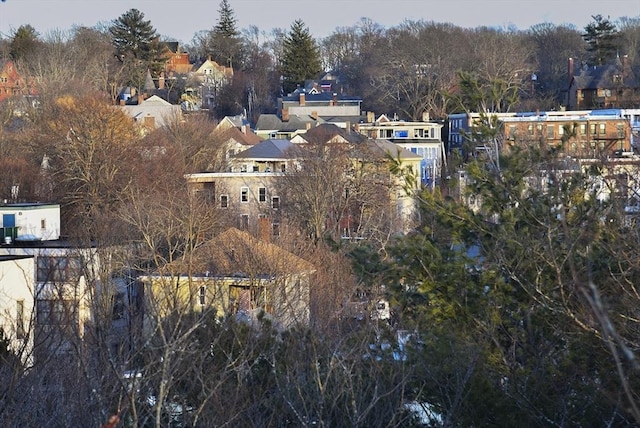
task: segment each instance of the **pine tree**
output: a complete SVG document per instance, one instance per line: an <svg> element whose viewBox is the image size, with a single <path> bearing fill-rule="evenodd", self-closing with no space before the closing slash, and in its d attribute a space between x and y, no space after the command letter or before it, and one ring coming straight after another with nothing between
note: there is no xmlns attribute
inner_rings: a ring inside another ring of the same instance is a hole
<svg viewBox="0 0 640 428"><path fill-rule="evenodd" d="M319 50L317 43L310 34L308 29L302 20L298 19L292 24L290 32L285 36L283 47L282 71L283 81L283 90L287 93L295 90L296 86L304 84L305 80L316 78L318 74L322 71Z"/></svg>
<svg viewBox="0 0 640 428"><path fill-rule="evenodd" d="M229 4L228 0L223 0L220 4L219 15L219 19L217 24L214 28L214 33L217 35L229 38L233 38L239 35L238 31L236 27L236 20L234 16L234 12Z"/></svg>
<svg viewBox="0 0 640 428"><path fill-rule="evenodd" d="M613 59L618 53L620 35L615 25L607 18L605 18L601 15L592 16L594 21L588 24L585 28L585 32L582 36L588 45L587 49L591 54L591 61L593 65L602 65Z"/></svg>
<svg viewBox="0 0 640 428"><path fill-rule="evenodd" d="M209 49L211 58L221 65L232 67L242 64L242 46L236 20L234 16L234 12L229 4L228 0L223 0L220 4L218 22L211 32L210 35Z"/></svg>
<svg viewBox="0 0 640 428"><path fill-rule="evenodd" d="M112 22L109 30L112 37L112 43L120 60L128 66L128 83L140 87L149 69L154 77L162 70L164 62L161 52L156 31L149 20L144 20L144 14L136 9L131 9Z"/></svg>

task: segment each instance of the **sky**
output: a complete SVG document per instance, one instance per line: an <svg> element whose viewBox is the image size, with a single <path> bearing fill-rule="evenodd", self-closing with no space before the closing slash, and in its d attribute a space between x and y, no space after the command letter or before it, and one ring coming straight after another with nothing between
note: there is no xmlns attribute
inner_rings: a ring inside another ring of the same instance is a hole
<svg viewBox="0 0 640 428"><path fill-rule="evenodd" d="M525 30L533 25L546 22L558 25L571 24L580 29L593 20L592 16L600 14L614 21L621 17L640 18L640 0L272 0L228 0L240 29L256 26L260 30L268 32L275 28L287 30L296 19L302 19L316 39L326 37L340 27L354 26L363 18L367 18L386 28L395 26L406 20L420 20L448 23L467 28L485 26ZM188 45L197 31L210 30L217 23L220 0L0 0L0 36L7 39L19 26L29 24L42 36L53 30L70 30L76 26L108 25L129 9L135 8L141 11L162 37Z"/></svg>

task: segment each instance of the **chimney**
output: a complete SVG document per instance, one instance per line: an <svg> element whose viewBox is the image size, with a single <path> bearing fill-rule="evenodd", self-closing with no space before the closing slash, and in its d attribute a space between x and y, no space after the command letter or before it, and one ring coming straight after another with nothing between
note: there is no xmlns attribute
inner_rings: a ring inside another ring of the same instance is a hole
<svg viewBox="0 0 640 428"><path fill-rule="evenodd" d="M305 124L306 128L307 131L311 129L311 122L308 122Z"/></svg>
<svg viewBox="0 0 640 428"><path fill-rule="evenodd" d="M571 81L571 80L574 76L574 59L570 57L568 60L568 80Z"/></svg>
<svg viewBox="0 0 640 428"><path fill-rule="evenodd" d="M158 89L162 90L165 89L165 79L164 72L161 72L158 82Z"/></svg>
<svg viewBox="0 0 640 428"><path fill-rule="evenodd" d="M429 112L427 111L423 111L422 116L422 121L425 122L429 122L430 118Z"/></svg>
<svg viewBox="0 0 640 428"><path fill-rule="evenodd" d="M318 116L318 112L316 111L312 111L311 114L311 118L312 116L313 120L317 120Z"/></svg>
<svg viewBox="0 0 640 428"><path fill-rule="evenodd" d="M346 129L347 134L351 134L351 123L350 121L346 121L345 127Z"/></svg>
<svg viewBox="0 0 640 428"><path fill-rule="evenodd" d="M373 124L375 121L375 113L372 111L367 111L367 123Z"/></svg>
<svg viewBox="0 0 640 428"><path fill-rule="evenodd" d="M247 133L246 125L244 123L241 127L241 132L246 135Z"/></svg>
<svg viewBox="0 0 640 428"><path fill-rule="evenodd" d="M302 91L299 95L299 105L301 106L305 106L306 98L306 94L303 92Z"/></svg>
<svg viewBox="0 0 640 428"><path fill-rule="evenodd" d="M282 121L284 122L288 122L289 120L289 113L288 108L284 108L282 111Z"/></svg>
<svg viewBox="0 0 640 428"><path fill-rule="evenodd" d="M119 101L119 105L122 106L126 105L126 100L121 98Z"/></svg>
<svg viewBox="0 0 640 428"><path fill-rule="evenodd" d="M270 219L265 217L263 217L258 219L258 235L261 240L265 242L270 242L271 232L271 226Z"/></svg>
<svg viewBox="0 0 640 428"><path fill-rule="evenodd" d="M332 98L332 104L330 105L337 105L337 94L338 93L334 92Z"/></svg>

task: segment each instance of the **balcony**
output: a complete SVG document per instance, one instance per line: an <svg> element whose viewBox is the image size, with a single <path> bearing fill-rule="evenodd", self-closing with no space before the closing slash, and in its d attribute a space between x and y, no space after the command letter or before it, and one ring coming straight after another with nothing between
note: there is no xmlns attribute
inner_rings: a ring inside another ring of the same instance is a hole
<svg viewBox="0 0 640 428"><path fill-rule="evenodd" d="M8 243L13 242L17 239L18 235L18 227L1 227L0 230L0 235L1 243Z"/></svg>

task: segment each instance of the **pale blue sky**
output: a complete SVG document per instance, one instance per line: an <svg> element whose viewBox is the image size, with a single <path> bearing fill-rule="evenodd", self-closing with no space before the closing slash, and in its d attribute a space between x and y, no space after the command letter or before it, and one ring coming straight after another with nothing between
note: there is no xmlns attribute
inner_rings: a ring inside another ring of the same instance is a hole
<svg viewBox="0 0 640 428"><path fill-rule="evenodd" d="M483 25L497 27L514 26L519 29L526 29L535 24L546 22L557 24L572 24L581 29L592 20L591 16L601 14L615 20L622 16L633 18L640 17L640 0L313 0L229 0L241 29L254 25L267 32L274 28L288 29L295 19L300 18L306 23L314 37L321 38L333 32L336 28L355 25L363 16L388 28L400 24L404 19L448 22L463 27L475 27ZM220 0L6 0L0 3L0 35L7 37L22 24L31 24L42 36L52 29L69 30L75 25L94 26L100 23L108 23L132 8L140 9L160 34L183 43L189 43L197 31L210 29L216 24Z"/></svg>

